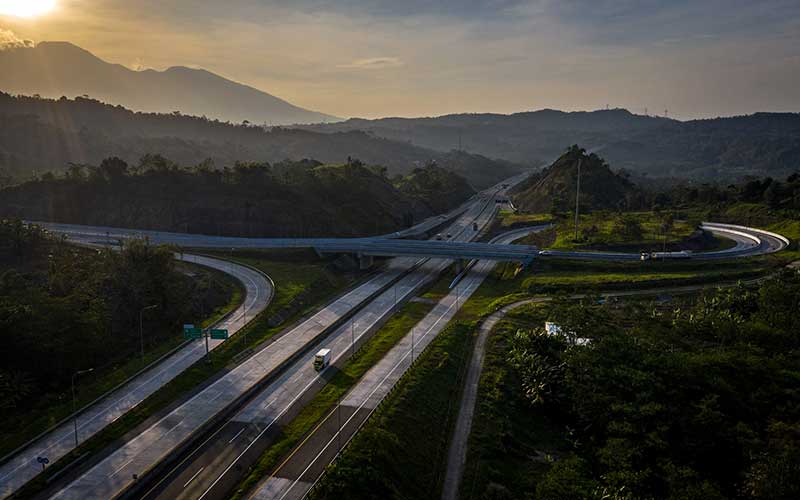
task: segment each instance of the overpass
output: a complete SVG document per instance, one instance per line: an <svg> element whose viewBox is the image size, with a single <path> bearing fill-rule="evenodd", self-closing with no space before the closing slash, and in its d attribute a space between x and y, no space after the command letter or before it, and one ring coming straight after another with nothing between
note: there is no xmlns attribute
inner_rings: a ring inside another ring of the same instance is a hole
<svg viewBox="0 0 800 500"><path fill-rule="evenodd" d="M384 237L350 238L253 238L229 237L93 226L36 222L51 233L62 235L77 243L95 245L117 245L120 241L128 239L144 239L154 244L174 245L182 248L201 249L289 249L310 248L321 254L352 254L361 257L417 257L518 262L527 265L540 254L537 247L524 245L498 244L444 240L415 240L391 239ZM473 231L470 226L463 231Z"/></svg>

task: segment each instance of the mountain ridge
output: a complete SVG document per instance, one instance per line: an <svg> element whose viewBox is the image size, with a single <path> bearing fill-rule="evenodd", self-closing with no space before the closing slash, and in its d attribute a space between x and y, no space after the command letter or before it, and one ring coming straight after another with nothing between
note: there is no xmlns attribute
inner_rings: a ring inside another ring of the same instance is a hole
<svg viewBox="0 0 800 500"><path fill-rule="evenodd" d="M245 121L282 125L335 121L337 117L299 107L275 96L245 84L231 80L208 70L179 65L162 70L149 69L137 71L116 63L107 62L81 47L66 41L43 41L32 47L13 47L0 50L0 88L6 92L57 98L61 96L89 96L138 111L153 112L169 112L177 110L186 114L212 117L239 123Z"/></svg>

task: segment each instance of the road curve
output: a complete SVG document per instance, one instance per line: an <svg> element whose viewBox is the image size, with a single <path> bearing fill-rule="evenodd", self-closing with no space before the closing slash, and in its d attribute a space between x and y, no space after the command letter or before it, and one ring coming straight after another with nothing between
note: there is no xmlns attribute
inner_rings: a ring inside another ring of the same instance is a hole
<svg viewBox="0 0 800 500"><path fill-rule="evenodd" d="M715 236L730 239L736 242L735 246L728 249L706 252L700 252L692 254L691 260L716 260L732 258L751 257L778 252L786 248L789 244L789 240L781 235L757 228L736 225L708 222L703 222L700 228L711 233ZM640 261L640 253L635 253L579 251L541 250L538 257L550 257L564 259L622 261Z"/></svg>
<svg viewBox="0 0 800 500"><path fill-rule="evenodd" d="M196 340L183 346L155 363L145 370L82 410L78 416L79 443L85 441L137 405L206 354L203 340ZM51 465L74 448L74 422L70 419L53 429L38 437L3 463L0 467L0 499L11 494L42 471L41 465L37 461L37 457L47 457ZM205 256L176 254L177 259L215 269L230 275L240 281L245 290L244 302L235 310L217 323L215 327L227 329L231 335L239 331L244 325L267 307L274 294L273 284L263 273L245 266ZM213 349L224 341L210 339L208 348Z"/></svg>

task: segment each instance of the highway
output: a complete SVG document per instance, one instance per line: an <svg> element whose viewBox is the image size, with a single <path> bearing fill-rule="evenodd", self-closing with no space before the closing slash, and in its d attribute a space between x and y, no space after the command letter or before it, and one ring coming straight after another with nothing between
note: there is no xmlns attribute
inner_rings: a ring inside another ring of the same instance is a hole
<svg viewBox="0 0 800 500"><path fill-rule="evenodd" d="M55 498L110 498L120 493L134 483L134 477L141 478L181 446L189 443L196 432L229 407L233 407L261 391L259 385L288 367L312 345L331 333L329 329L351 313L374 300L376 295L384 292L409 269L417 263L415 259L399 258L390 262L387 271L340 297L223 376L162 418L136 437L121 446L55 495ZM494 200L487 197L478 197L467 211L459 217L450 231L455 235L463 231L472 232L471 223L489 207L493 216L495 208ZM415 285L409 281L397 286L398 294ZM419 273L412 273L413 279L419 279ZM387 309L384 302L378 309Z"/></svg>
<svg viewBox="0 0 800 500"><path fill-rule="evenodd" d="M411 363L444 328L467 299L473 294L495 266L495 261L479 261L453 290L439 301L429 313L374 366L363 377L342 400L341 402L274 473L261 484L251 496L256 499L301 499L345 443L351 438L406 371ZM492 244L508 244L533 232L545 229L550 225L508 231L492 240Z"/></svg>
<svg viewBox="0 0 800 500"><path fill-rule="evenodd" d="M145 498L225 498L225 494L236 485L241 474L269 445L280 427L286 424L321 389L336 370L332 368L317 374L312 365L314 353L320 348L331 348L333 366L340 366L386 322L401 304L418 293L420 288L431 281L451 263L447 260L433 259L424 263L416 270L374 299L345 324L334 331L321 343L298 360L248 404L241 409L167 475ZM490 222L495 212L494 202L489 207L478 214L472 213L459 225L450 228L457 239L468 239L476 235L470 226L473 219L482 227Z"/></svg>
<svg viewBox="0 0 800 500"><path fill-rule="evenodd" d="M78 415L78 426L79 442L83 442L130 410L206 354L204 341L198 340L186 344L90 406ZM54 429L39 437L0 466L0 498L8 496L43 470L37 461L37 457L47 457L52 464L74 448L74 425L71 419ZM219 270L236 278L245 288L245 298L239 308L217 323L216 327L228 329L231 336L237 332L251 319L267 307L273 296L273 285L263 274L250 268L213 258L193 255L175 255L178 259ZM210 339L208 348L213 349L223 341Z"/></svg>

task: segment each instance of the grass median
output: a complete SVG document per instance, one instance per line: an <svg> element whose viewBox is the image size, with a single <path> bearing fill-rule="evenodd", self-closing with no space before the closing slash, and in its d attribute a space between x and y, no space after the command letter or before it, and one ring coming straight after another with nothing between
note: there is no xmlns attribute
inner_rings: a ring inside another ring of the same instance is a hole
<svg viewBox="0 0 800 500"><path fill-rule="evenodd" d="M403 305L399 312L374 334L372 338L360 349L312 400L282 431L273 443L257 462L233 494L232 499L245 498L247 493L275 469L281 459L287 455L328 413L334 409L337 401L349 391L367 371L379 361L418 322L433 308L433 303L413 301Z"/></svg>

